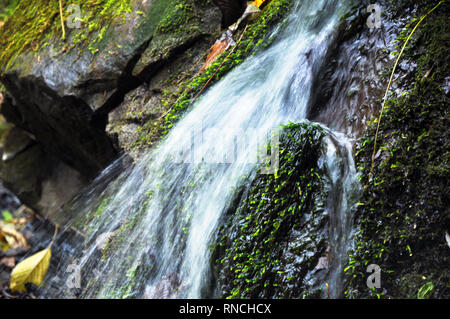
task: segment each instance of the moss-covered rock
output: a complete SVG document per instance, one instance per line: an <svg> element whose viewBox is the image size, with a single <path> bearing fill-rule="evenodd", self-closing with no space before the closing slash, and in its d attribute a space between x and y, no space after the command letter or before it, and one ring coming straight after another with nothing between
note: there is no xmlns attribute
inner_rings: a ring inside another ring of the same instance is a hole
<svg viewBox="0 0 450 319"><path fill-rule="evenodd" d="M167 60L219 26L219 13L211 1L184 0L180 2L161 0L143 2L139 1L108 0L100 1L63 1L63 9L80 8L79 28L70 26L76 11L66 12L66 41L61 39L62 33L58 2L24 0L0 30L0 57L1 81L11 97L2 108L2 112L9 121L32 133L48 152L59 157L84 175L90 177L94 176L117 156L117 150L104 131L109 113L120 104L125 94L142 84L142 79L149 80L155 72L164 67ZM211 10L217 13L216 24L208 20ZM136 72L135 67L143 68Z"/></svg>
<svg viewBox="0 0 450 319"><path fill-rule="evenodd" d="M324 172L319 162L324 150L322 142L326 134L322 128L315 124L290 124L282 129L280 140L280 167L275 175L258 174L255 178L250 177L249 186L244 187L236 196L236 204L230 208L223 225L219 230L217 248L213 256L217 276L217 293L220 297L233 298L294 298L321 297L325 292L324 279L327 274L326 267L317 267L320 257L327 257L328 237L328 215L324 212L326 197L325 185L322 179Z"/></svg>
<svg viewBox="0 0 450 319"><path fill-rule="evenodd" d="M58 1L34 1L22 0L14 13L0 29L0 71L1 91L5 93L5 100L0 110L7 120L31 134L34 140L41 145L44 153L42 161L53 156L78 171L84 177L93 178L118 155L119 149L105 132L109 113L120 104L126 93L142 84L143 78L148 80L154 70L150 66L158 65L158 70L165 67L167 61L198 39L219 28L220 13L211 1L196 1L192 0L174 1L159 0L151 1L96 0L84 1L63 1L66 37L63 41ZM147 49L157 51L158 55L152 55L152 60L145 60L151 55L143 53ZM80 20L73 20L77 7L80 11ZM143 67L141 71L132 73L136 64ZM79 23L80 28L70 27L71 22ZM204 42L202 48L207 50Z"/></svg>
<svg viewBox="0 0 450 319"><path fill-rule="evenodd" d="M450 152L449 133L450 117L448 107L450 103L447 87L449 68L449 28L448 19L449 3L443 3L440 8L427 18L415 33L402 58L411 67L400 70L402 77L396 84L398 95L390 96L381 122L374 164L373 176L369 179L376 126L374 122L357 144L357 162L365 188L355 219L359 230L355 239L355 250L351 255L346 272L350 281L346 292L348 297L357 298L365 297L414 298L423 297L446 298L450 296L449 248L444 237L450 229L450 217L448 189ZM366 285L366 267L370 264L377 264L382 268L381 289L369 289ZM418 19L437 3L425 0L418 9L417 16L399 37L399 45L402 45ZM411 9L415 4L406 1L403 5Z"/></svg>

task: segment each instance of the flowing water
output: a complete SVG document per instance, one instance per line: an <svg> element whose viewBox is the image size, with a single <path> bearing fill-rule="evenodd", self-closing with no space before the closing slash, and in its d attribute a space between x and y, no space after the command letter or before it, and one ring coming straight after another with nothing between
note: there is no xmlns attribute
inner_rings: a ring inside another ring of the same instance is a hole
<svg viewBox="0 0 450 319"><path fill-rule="evenodd" d="M117 164L109 168L88 191L83 194L72 204L71 211L76 213L59 236L55 246L61 245L66 234L75 229L80 242L75 248L65 250L54 269L57 275L50 279L44 294L55 297L70 297L74 294L83 298L145 297L149 298L208 297L211 245L222 215L231 201L234 191L244 177L253 171L257 164L258 151L270 132L281 124L304 121L310 96L313 70L319 66L335 33L339 17L343 14L342 1L305 0L296 2L285 24L271 32L275 40L269 48L248 59L211 88L173 128L160 146L152 150L133 167L121 171L118 177L111 178L111 171L118 170ZM331 190L327 205L332 227L330 233L333 257L330 279L333 298L341 295L342 277L342 259L346 253L351 226L348 218L349 200L355 185L355 173L350 141L342 134L330 132L325 162L328 169Z"/></svg>
<svg viewBox="0 0 450 319"><path fill-rule="evenodd" d="M343 268L351 243L352 231L351 207L354 203L355 194L358 194L359 186L356 176L355 164L353 158L351 141L342 134L332 133L327 140L327 145L326 164L328 181L330 190L327 202L327 210L330 217L330 230L329 232L332 258L330 264L330 275L329 277L330 297L334 298L338 298L342 297L343 281Z"/></svg>

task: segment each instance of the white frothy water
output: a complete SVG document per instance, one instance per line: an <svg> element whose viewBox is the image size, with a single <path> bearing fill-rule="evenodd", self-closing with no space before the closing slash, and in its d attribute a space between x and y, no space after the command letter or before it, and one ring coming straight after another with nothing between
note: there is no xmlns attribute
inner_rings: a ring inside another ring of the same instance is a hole
<svg viewBox="0 0 450 319"><path fill-rule="evenodd" d="M72 260L88 279L81 286L80 296L86 298L134 297L161 298L185 297L190 298L204 297L208 284L210 261L210 248L220 219L241 179L255 169L256 151L272 129L289 122L299 122L305 119L311 88L313 68L321 63L338 21L340 4L336 1L305 0L296 2L284 28L272 31L277 40L267 49L248 59L211 88L173 128L160 146L154 149L130 172L125 173L110 186L115 190L94 196L104 198L103 205L93 213L89 204L71 224L83 225L86 238L84 249L80 246ZM339 208L329 207L338 215L332 223L337 228L332 234L332 242L341 242L348 232L347 203L348 188L354 175L353 162L347 162L343 172L337 161L341 158L352 161L350 146L344 147L347 154L338 154L342 149L338 144L347 143L345 138L334 135L341 142L329 143L328 164L334 187L341 190L339 198L330 200L334 205L339 201ZM339 263L331 274L337 287L341 271ZM67 271L70 260L58 265L58 271L62 274ZM335 255L343 255L346 249L336 244ZM108 249L108 239L116 237L114 249ZM68 290L61 288L58 297L63 297ZM339 220L346 221L340 227Z"/></svg>

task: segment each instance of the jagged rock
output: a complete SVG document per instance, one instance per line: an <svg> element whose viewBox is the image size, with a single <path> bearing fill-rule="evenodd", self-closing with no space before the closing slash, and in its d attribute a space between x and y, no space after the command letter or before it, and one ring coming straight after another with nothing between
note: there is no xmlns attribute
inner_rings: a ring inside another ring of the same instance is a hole
<svg viewBox="0 0 450 319"><path fill-rule="evenodd" d="M219 29L218 9L209 2L201 3L202 1L188 0L184 6L167 7L167 16L163 18L148 46L142 54L139 60L133 68L132 75L139 78L144 81L149 81L156 73L190 48L201 45L201 40Z"/></svg>
<svg viewBox="0 0 450 319"><path fill-rule="evenodd" d="M1 159L0 164L0 178L5 186L10 190L24 203L45 215L45 216L50 217L58 211L61 206L69 200L86 185L87 180L81 176L78 172L55 157L48 154L41 145L32 140L29 135L18 127L13 127L3 135L0 150Z"/></svg>
<svg viewBox="0 0 450 319"><path fill-rule="evenodd" d="M245 9L247 0L213 0L220 8L222 13L222 28L226 28L233 24L243 13Z"/></svg>
<svg viewBox="0 0 450 319"><path fill-rule="evenodd" d="M167 0L144 1L130 1L130 9L113 21L97 21L103 27L102 32L87 33L87 38L92 42L91 47L85 46L71 47L79 33L78 29L67 28L67 49L63 49L59 40L55 39L40 47L36 52L26 50L11 58L7 63L0 66L3 72L0 80L12 96L2 108L2 112L9 121L33 134L49 153L55 155L87 177L93 177L117 156L117 152L104 130L107 123L108 113L119 105L125 94L142 83L141 79L149 80L169 61L218 27L219 22L212 24L210 18L217 17L217 8L210 2L186 0L179 4Z"/></svg>
<svg viewBox="0 0 450 319"><path fill-rule="evenodd" d="M24 131L16 127L13 127L3 135L2 140L3 138L3 143L0 142L2 150L2 161L6 162L11 160L21 152L25 150L34 143L29 135Z"/></svg>

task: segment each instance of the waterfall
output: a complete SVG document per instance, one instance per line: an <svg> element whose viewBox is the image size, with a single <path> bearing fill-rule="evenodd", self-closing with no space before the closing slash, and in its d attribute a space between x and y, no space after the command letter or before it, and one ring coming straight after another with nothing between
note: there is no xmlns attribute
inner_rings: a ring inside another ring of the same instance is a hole
<svg viewBox="0 0 450 319"><path fill-rule="evenodd" d="M221 217L242 177L247 175L255 169L262 144L270 132L281 124L305 120L314 69L320 64L335 33L342 6L341 1L307 0L296 2L285 24L272 31L275 40L269 48L249 58L212 87L171 130L159 147L153 149L133 167L125 170L116 178L104 180L110 173L106 171L91 188L71 206L74 213L57 243L62 242L65 234L74 229L81 233L82 242L72 249L66 249L55 267L56 276L48 281L43 295L58 297L71 297L77 288L76 296L84 298L174 298L178 297L193 298L206 297L210 265L210 248ZM333 133L328 143L327 167L329 171L332 191L329 200L329 212L331 216L333 251L335 263L331 276L334 297L339 295L341 268L340 260L345 254L349 234L348 201L355 175L350 144L343 134ZM109 185L99 193L103 182Z"/></svg>
<svg viewBox="0 0 450 319"><path fill-rule="evenodd" d="M331 254L332 256L330 266L331 271L329 280L330 294L331 298L341 298L343 293L342 289L343 285L343 271L344 261L347 256L352 236L352 218L350 214L351 207L354 201L353 195L358 193L359 185L356 176L355 164L353 158L351 141L342 134L338 133L328 136L326 143L327 147L326 162L326 166L328 177L329 189L329 195L327 201L327 208L330 218L330 236Z"/></svg>

